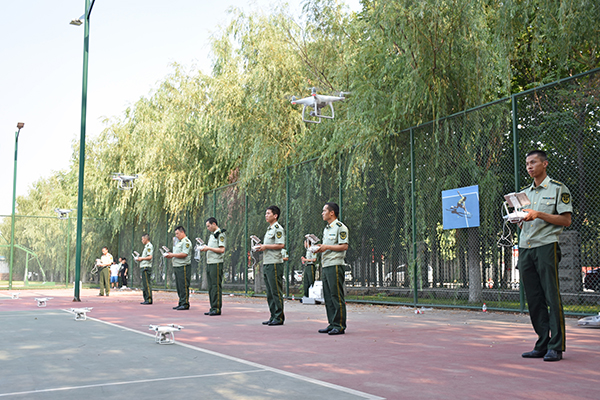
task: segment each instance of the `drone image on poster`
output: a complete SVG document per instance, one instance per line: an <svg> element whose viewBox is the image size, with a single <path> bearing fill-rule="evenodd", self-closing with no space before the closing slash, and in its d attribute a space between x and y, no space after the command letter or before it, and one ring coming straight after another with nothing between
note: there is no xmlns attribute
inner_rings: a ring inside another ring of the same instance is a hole
<svg viewBox="0 0 600 400"><path fill-rule="evenodd" d="M133 189L134 185L134 181L138 178L138 175L126 175L122 173L118 172L120 173L112 173L112 179L115 180L119 181L119 184L118 189L121 190L128 190Z"/></svg>
<svg viewBox="0 0 600 400"><path fill-rule="evenodd" d="M459 199L456 205L451 206L447 210L451 212L452 214L456 214L461 217L471 218L471 214L467 209L465 204L466 200L466 197L464 196L457 190L457 192L460 198Z"/></svg>
<svg viewBox="0 0 600 400"><path fill-rule="evenodd" d="M299 104L303 105L302 116L303 122L312 123L321 123L321 118L330 119L334 119L335 114L332 102L345 100L344 94L348 94L350 92L340 92L340 96L335 96L321 95L317 94L317 89L313 87L311 91L311 96L297 100L295 96L292 96L291 101L293 105ZM330 114L323 114L322 110L328 106L330 110ZM313 111L309 111L307 116L307 107Z"/></svg>
<svg viewBox="0 0 600 400"><path fill-rule="evenodd" d="M479 204L479 188L477 184L476 186L460 187L442 191L442 203L443 225L443 230L469 228L480 226Z"/></svg>

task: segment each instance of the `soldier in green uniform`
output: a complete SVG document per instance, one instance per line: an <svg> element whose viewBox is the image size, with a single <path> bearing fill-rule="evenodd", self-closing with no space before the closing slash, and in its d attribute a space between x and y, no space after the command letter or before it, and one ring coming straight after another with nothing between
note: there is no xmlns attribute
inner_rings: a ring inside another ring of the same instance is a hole
<svg viewBox="0 0 600 400"><path fill-rule="evenodd" d="M140 267L142 278L142 286L144 302L140 304L148 305L153 303L152 296L151 278L152 272L152 268L153 246L149 239L149 235L146 233L143 234L141 239L144 246L141 256L136 258L136 261L140 262Z"/></svg>
<svg viewBox="0 0 600 400"><path fill-rule="evenodd" d="M207 266L207 278L209 290L210 310L204 315L215 316L221 315L222 301L222 290L223 270L224 254L226 246L226 237L223 230L219 228L216 218L211 217L206 220L206 226L211 234L207 242L207 245L200 248L201 251L206 252Z"/></svg>
<svg viewBox="0 0 600 400"><path fill-rule="evenodd" d="M546 361L558 361L562 359L562 353L565 349L565 321L559 287L558 265L561 257L558 239L564 227L570 226L571 222L572 206L570 192L564 184L549 178L546 171L548 164L546 153L538 149L527 154L526 161L527 172L534 179L533 183L522 191L527 194L531 202L530 208L522 210L528 213L522 223L522 229L519 240L519 252L518 267L525 291L532 325L538 337L533 350L522 354L523 358L542 358Z"/></svg>
<svg viewBox="0 0 600 400"><path fill-rule="evenodd" d="M346 329L346 307L344 295L345 286L345 257L348 246L348 230L346 226L338 220L339 207L336 203L330 202L323 207L322 214L323 220L327 222L323 235L322 243L319 247L317 253L321 253L322 269L323 293L325 302L328 321L328 328L320 329L318 333L327 333L330 335L335 335L344 334Z"/></svg>
<svg viewBox="0 0 600 400"><path fill-rule="evenodd" d="M173 258L173 268L176 279L176 286L179 299L178 306L172 308L178 310L187 310L190 308L189 299L189 287L191 279L191 269L192 243L186 235L185 230L183 226L178 226L175 230L175 235L179 241L174 246L172 252L166 254L166 258Z"/></svg>
<svg viewBox="0 0 600 400"><path fill-rule="evenodd" d="M304 240L304 247L306 248L306 252L305 256L301 257L302 263L304 264L303 279L303 297L309 297L309 288L314 284L315 278L315 269L316 255L310 251L309 246L308 240Z"/></svg>
<svg viewBox="0 0 600 400"><path fill-rule="evenodd" d="M267 299L270 311L270 319L262 324L272 326L283 325L285 319L284 314L283 273L283 263L282 250L285 245L285 235L283 227L277 222L280 215L280 209L276 206L271 206L266 209L265 216L266 222L270 225L264 237L262 244L258 245L257 251L263 251L263 273L266 289Z"/></svg>
<svg viewBox="0 0 600 400"><path fill-rule="evenodd" d="M99 296L109 296L110 288L110 267L113 263L113 257L108 251L108 247L102 247L102 253L101 260L98 266L99 268L99 279L100 291Z"/></svg>

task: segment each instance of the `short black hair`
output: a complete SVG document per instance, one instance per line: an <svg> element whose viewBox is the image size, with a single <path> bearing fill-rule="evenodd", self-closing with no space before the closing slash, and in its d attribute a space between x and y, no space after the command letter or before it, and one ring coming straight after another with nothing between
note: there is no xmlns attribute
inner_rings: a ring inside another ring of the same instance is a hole
<svg viewBox="0 0 600 400"><path fill-rule="evenodd" d="M334 202L329 202L324 205L331 211L333 211L336 218L339 216L339 206Z"/></svg>
<svg viewBox="0 0 600 400"><path fill-rule="evenodd" d="M149 234L148 233L144 233L142 236L142 238L145 238L149 240Z"/></svg>
<svg viewBox="0 0 600 400"><path fill-rule="evenodd" d="M280 211L279 207L275 206L276 205L272 205L268 207L267 206L267 210L271 210L273 214L277 215L277 220L280 216L281 211Z"/></svg>
<svg viewBox="0 0 600 400"><path fill-rule="evenodd" d="M545 151L537 149L539 150L533 150L528 153L527 153L526 157L528 157L532 155L536 155L541 161L547 161L547 155Z"/></svg>
<svg viewBox="0 0 600 400"><path fill-rule="evenodd" d="M179 231L185 234L186 232L183 226L179 225L181 226L177 226L175 229L175 231Z"/></svg>
<svg viewBox="0 0 600 400"><path fill-rule="evenodd" d="M204 222L211 224L211 225L214 224L218 225L217 219L214 217L210 217Z"/></svg>
<svg viewBox="0 0 600 400"><path fill-rule="evenodd" d="M102 249L107 249L108 251L108 247L107 246L103 246Z"/></svg>

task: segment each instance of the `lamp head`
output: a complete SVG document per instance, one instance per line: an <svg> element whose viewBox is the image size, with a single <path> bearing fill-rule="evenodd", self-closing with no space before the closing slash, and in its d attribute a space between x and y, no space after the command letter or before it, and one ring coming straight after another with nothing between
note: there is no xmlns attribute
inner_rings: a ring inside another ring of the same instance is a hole
<svg viewBox="0 0 600 400"><path fill-rule="evenodd" d="M20 122L17 124L17 128L20 129L24 127L24 123Z"/></svg>
<svg viewBox="0 0 600 400"><path fill-rule="evenodd" d="M83 24L83 18L86 16L84 15L83 15L77 19L75 19L71 20L70 24L72 25L79 26Z"/></svg>

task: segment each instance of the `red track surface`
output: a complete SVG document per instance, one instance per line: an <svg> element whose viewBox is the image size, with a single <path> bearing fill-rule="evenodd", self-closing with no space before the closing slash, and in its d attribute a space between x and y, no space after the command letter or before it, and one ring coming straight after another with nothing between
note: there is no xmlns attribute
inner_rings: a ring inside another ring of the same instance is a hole
<svg viewBox="0 0 600 400"><path fill-rule="evenodd" d="M600 329L578 328L575 319L567 319L567 350L562 361L551 363L536 359L522 359L519 354L532 349L535 337L527 315L441 310L431 310L419 315L407 308L348 304L348 334L337 336L320 335L317 330L327 325L324 306L305 305L290 301L286 303L286 321L284 326L264 326L260 323L269 318L266 300L258 298L224 297L223 315L214 317L203 315L209 309L207 295L192 294L190 311L175 311L176 297L175 293L155 292L153 306L140 305L142 293L112 291L110 297L96 297L97 290L83 290L81 303L71 302L73 296L70 290L21 291L19 300L0 300L0 312L38 309L33 297L54 296L46 308L95 307L87 316L149 333L148 324L176 323L185 326L184 330L176 334L176 340L206 349L391 399L600 399Z"/></svg>

